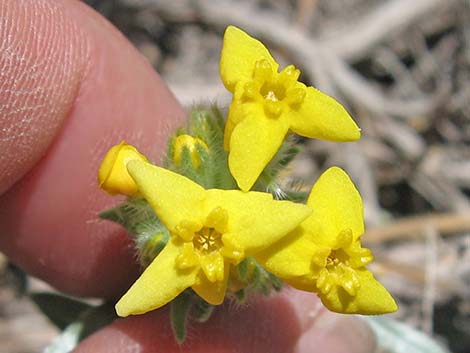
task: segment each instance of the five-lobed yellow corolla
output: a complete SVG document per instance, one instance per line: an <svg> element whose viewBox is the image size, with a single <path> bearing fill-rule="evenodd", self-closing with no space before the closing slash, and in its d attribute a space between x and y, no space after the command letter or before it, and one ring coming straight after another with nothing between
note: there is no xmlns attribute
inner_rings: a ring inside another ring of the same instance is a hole
<svg viewBox="0 0 470 353"><path fill-rule="evenodd" d="M268 163L279 149L287 133L291 131L305 137L336 141L354 141L360 139L360 130L343 106L331 97L298 81L300 71L291 64L278 72L279 66L264 45L238 28L230 25L225 31L220 63L220 75L225 86L233 95L225 128L224 145L229 152L229 167L232 174L241 190L248 191L254 184Z"/></svg>
<svg viewBox="0 0 470 353"><path fill-rule="evenodd" d="M317 292L323 303L330 310L342 313L371 314L380 314L397 311L397 306L393 298L365 267L374 259L370 250L361 246L360 238L364 231L363 208L362 201L359 193L346 173L338 167L333 167L324 172L312 188L307 204L313 210L312 214L289 235L268 249L258 254L256 258L265 268L296 288L309 291Z"/></svg>
<svg viewBox="0 0 470 353"><path fill-rule="evenodd" d="M137 185L140 193L145 197L163 224L167 227L171 236L166 246L117 304L116 308L118 315L141 314L165 305L189 286L200 296L211 304L221 304L225 296L229 275L230 266L238 264L248 256L252 256L283 238L311 214L310 207L292 202L274 200L271 194L256 192L243 192L239 190L231 190L205 189L186 177L143 161L133 160L127 163L127 169Z"/></svg>

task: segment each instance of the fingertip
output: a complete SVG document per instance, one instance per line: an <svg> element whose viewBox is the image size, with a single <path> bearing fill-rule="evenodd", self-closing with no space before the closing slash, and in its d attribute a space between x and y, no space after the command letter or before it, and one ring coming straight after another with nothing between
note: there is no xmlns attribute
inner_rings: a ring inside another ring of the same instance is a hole
<svg viewBox="0 0 470 353"><path fill-rule="evenodd" d="M186 340L181 346L175 342L171 328L168 307L163 308L144 315L130 317L119 320L88 338L76 349L75 353L129 353L133 352L148 353L167 353L180 352L203 353L237 353L241 352L260 353L288 353L292 351L300 334L300 327L291 306L283 297L276 296L269 298L262 297L253 300L247 305L239 306L228 303L221 307L216 307L215 312L207 323L190 323Z"/></svg>
<svg viewBox="0 0 470 353"><path fill-rule="evenodd" d="M25 160L14 154L10 156L17 165L16 178L26 174L0 198L0 248L18 265L34 276L38 276L64 292L84 296L114 297L123 292L137 275L138 267L132 242L122 229L97 217L99 212L120 202L120 197L111 197L97 188L96 176L100 162L109 147L124 139L137 147L151 159L157 162L165 149L167 135L184 121L185 113L159 77L145 60L116 29L95 12L79 1L57 0L26 0L19 3L15 0L6 0L1 3L2 21L15 27L0 26L3 41L3 29L15 37L12 50L17 49L8 65L16 69L6 70L1 82L19 82L8 90L24 89L33 94L23 97L16 91L17 100L0 89L2 113L8 115L17 112L28 112L27 133L18 133L11 142L14 149L26 145L25 155L33 151L34 158ZM37 75L27 75L36 69ZM85 47L76 51L75 46Z"/></svg>
<svg viewBox="0 0 470 353"><path fill-rule="evenodd" d="M296 353L313 353L317 352L342 353L372 353L376 351L376 346L375 335L365 321L360 319L358 316L339 314L331 312L323 306L320 300L315 293L302 291L286 286L282 294L290 304L294 310L302 330L302 333L293 352Z"/></svg>
<svg viewBox="0 0 470 353"><path fill-rule="evenodd" d="M171 330L168 306L144 315L134 316L119 320L88 338L78 347L75 353L129 353L133 352L148 353L169 353L178 352L205 353L233 353L237 352L264 353L370 353L375 352L375 337L365 322L356 317L336 314L318 307L319 301L315 295L290 289L277 296L251 298L246 305L242 306L229 302L220 307L216 307L213 316L204 324L191 322L189 326L187 339L183 345L176 344Z"/></svg>
<svg viewBox="0 0 470 353"><path fill-rule="evenodd" d="M372 353L376 352L376 343L375 336L371 329L364 320L354 316L338 314L327 311L300 337L295 353L308 353L313 352L314 347L322 347L318 352L345 353Z"/></svg>
<svg viewBox="0 0 470 353"><path fill-rule="evenodd" d="M2 79L0 85L0 148L2 152L0 156L0 195L21 178L44 154L63 124L64 117L72 107L75 98L80 88L80 83L87 70L90 55L88 38L75 22L65 15L65 6L59 2L39 0L27 1L4 0L0 5L0 71Z"/></svg>

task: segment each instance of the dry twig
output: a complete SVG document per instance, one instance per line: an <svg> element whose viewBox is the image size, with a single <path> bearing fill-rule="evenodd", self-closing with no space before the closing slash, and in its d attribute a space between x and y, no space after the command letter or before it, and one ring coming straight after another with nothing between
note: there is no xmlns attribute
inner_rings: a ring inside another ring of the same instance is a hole
<svg viewBox="0 0 470 353"><path fill-rule="evenodd" d="M464 213L433 214L411 217L399 220L385 226L370 229L364 234L363 238L365 242L377 244L392 240L399 240L422 237L426 228L430 227L434 229L442 236L447 236L458 233L470 232L470 212Z"/></svg>

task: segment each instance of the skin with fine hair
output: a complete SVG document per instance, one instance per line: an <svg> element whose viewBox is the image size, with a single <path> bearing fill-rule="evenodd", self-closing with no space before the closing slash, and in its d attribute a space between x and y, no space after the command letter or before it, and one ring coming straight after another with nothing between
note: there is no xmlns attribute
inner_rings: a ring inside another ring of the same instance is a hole
<svg viewBox="0 0 470 353"><path fill-rule="evenodd" d="M122 140L134 145L153 161L158 162L170 132L184 122L184 112L162 81L145 60L111 24L81 2L73 0L5 0L0 2L0 137L2 151L0 167L0 250L27 272L46 281L58 289L72 295L101 297L111 299L118 298L136 278L139 271L130 242L122 229L115 225L98 219L97 212L119 202L97 188L96 174L101 160L109 147ZM208 323L191 326L184 352L298 352L371 352L375 349L372 336L364 324L354 318L332 314L323 309L314 295L288 290L276 297L255 299L248 307L223 306ZM77 348L75 352L181 352L169 333L167 308L149 314L119 320L89 337Z"/></svg>

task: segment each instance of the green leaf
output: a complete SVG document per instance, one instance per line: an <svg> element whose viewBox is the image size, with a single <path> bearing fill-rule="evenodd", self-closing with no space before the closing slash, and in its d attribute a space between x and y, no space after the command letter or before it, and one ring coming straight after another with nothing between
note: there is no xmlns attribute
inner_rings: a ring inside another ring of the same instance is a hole
<svg viewBox="0 0 470 353"><path fill-rule="evenodd" d="M110 324L118 318L115 311L114 304L107 302L97 307L93 307L83 313L80 317L80 322L83 323L83 329L80 335L80 341L81 341L93 333L102 328Z"/></svg>
<svg viewBox="0 0 470 353"><path fill-rule="evenodd" d="M28 288L29 283L27 274L21 269L12 263L8 261L6 269L6 280L9 286L10 286L15 290L15 294L17 297L21 297L27 294Z"/></svg>
<svg viewBox="0 0 470 353"><path fill-rule="evenodd" d="M87 337L98 330L114 321L117 317L114 310L114 306L110 303L106 303L96 307L90 307L80 314L80 316L78 320L68 325L59 336L55 338L51 344L44 350L44 353L66 353L70 352L82 341Z"/></svg>
<svg viewBox="0 0 470 353"><path fill-rule="evenodd" d="M192 303L192 296L190 292L186 291L182 293L171 302L170 310L171 324L174 336L178 343L183 343L186 337L186 326Z"/></svg>
<svg viewBox="0 0 470 353"><path fill-rule="evenodd" d="M390 353L450 353L450 351L440 345L434 340L432 338L408 325L404 324L392 319L384 317L368 316L364 316L363 319L367 321L373 330L377 337L377 341L380 348Z"/></svg>
<svg viewBox="0 0 470 353"><path fill-rule="evenodd" d="M56 337L48 347L46 347L43 353L68 353L72 351L78 344L80 340L80 334L83 329L83 324L80 322L76 322L71 324L57 337Z"/></svg>
<svg viewBox="0 0 470 353"><path fill-rule="evenodd" d="M80 301L60 294L40 292L30 294L31 299L48 318L55 326L62 330L66 328L70 324L78 319L83 312L91 308L91 306L86 303Z"/></svg>

